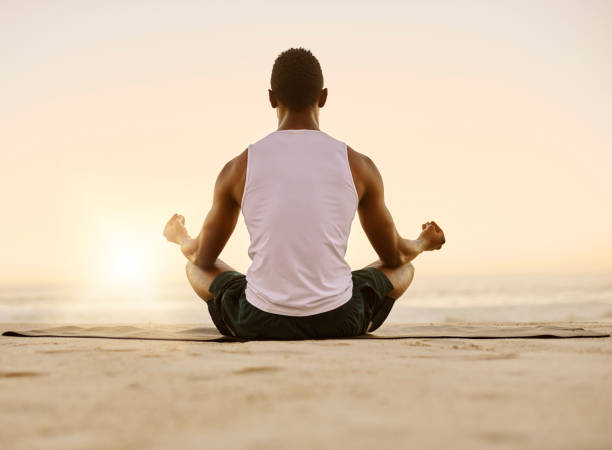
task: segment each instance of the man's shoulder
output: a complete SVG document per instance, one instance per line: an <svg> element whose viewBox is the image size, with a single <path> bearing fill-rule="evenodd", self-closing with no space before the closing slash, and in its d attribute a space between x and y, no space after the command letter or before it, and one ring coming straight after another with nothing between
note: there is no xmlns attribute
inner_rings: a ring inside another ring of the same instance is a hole
<svg viewBox="0 0 612 450"><path fill-rule="evenodd" d="M222 174L227 177L230 177L238 175L246 169L247 160L248 156L248 147L238 155L233 158L226 163L222 170Z"/></svg>
<svg viewBox="0 0 612 450"><path fill-rule="evenodd" d="M352 171L356 171L360 175L365 176L371 173L377 169L372 159L366 155L358 152L351 147L347 143L347 149L348 157L351 168Z"/></svg>
<svg viewBox="0 0 612 450"><path fill-rule="evenodd" d="M242 192L244 187L246 171L248 151L248 148L227 162L219 173L216 184L216 189L223 192L229 192L234 201L238 204L241 204Z"/></svg>
<svg viewBox="0 0 612 450"><path fill-rule="evenodd" d="M372 159L366 155L358 152L347 144L347 150L349 163L354 181L360 200L361 200L366 193L376 189L376 187L380 182L380 178L379 173Z"/></svg>

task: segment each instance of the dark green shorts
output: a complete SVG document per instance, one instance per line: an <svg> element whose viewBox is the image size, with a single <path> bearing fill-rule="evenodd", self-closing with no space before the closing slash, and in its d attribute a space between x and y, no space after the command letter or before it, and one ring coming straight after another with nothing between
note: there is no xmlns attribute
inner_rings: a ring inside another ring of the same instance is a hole
<svg viewBox="0 0 612 450"><path fill-rule="evenodd" d="M394 288L385 274L376 268L369 267L352 272L353 294L350 300L336 309L315 315L295 317L275 314L260 310L248 302L245 295L246 276L236 271L227 271L218 275L211 284L210 288L213 298L207 302L209 312L216 327L224 335L247 339L280 339L285 340L339 338L360 335L379 328L393 308L394 300L386 295Z"/></svg>

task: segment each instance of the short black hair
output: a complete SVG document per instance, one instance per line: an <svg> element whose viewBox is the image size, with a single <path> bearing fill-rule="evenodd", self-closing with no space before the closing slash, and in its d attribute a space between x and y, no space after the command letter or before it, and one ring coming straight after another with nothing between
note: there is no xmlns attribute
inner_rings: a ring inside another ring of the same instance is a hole
<svg viewBox="0 0 612 450"><path fill-rule="evenodd" d="M323 74L318 60L309 50L299 47L286 50L279 54L274 63L271 76L271 89L282 104L294 111L302 111L315 103L318 98L323 87Z"/></svg>

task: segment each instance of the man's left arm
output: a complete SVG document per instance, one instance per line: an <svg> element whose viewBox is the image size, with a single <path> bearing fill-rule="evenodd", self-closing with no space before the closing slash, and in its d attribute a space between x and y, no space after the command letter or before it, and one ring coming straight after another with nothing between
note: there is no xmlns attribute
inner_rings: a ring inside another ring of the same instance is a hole
<svg viewBox="0 0 612 450"><path fill-rule="evenodd" d="M186 230L183 216L176 214L170 219L164 231L164 235L170 241L179 244L184 255L193 263L204 270L211 268L221 253L234 230L240 213L240 205L237 195L240 186L244 184L243 166L242 162L243 154L227 163L221 171L216 180L212 206L197 237L191 238Z"/></svg>

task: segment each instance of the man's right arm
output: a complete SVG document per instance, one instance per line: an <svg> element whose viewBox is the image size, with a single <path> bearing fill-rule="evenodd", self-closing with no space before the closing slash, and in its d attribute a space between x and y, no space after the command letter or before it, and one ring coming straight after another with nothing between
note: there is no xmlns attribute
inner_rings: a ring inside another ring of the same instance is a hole
<svg viewBox="0 0 612 450"><path fill-rule="evenodd" d="M372 160L366 156L356 152L349 147L349 160L359 198L358 212L361 224L370 242L384 265L390 267L396 267L412 260L423 251L440 248L444 242L444 237L441 229L434 223L423 224L423 233L415 240L405 239L401 237L395 226L393 219L384 201L384 187L382 177L380 173Z"/></svg>

